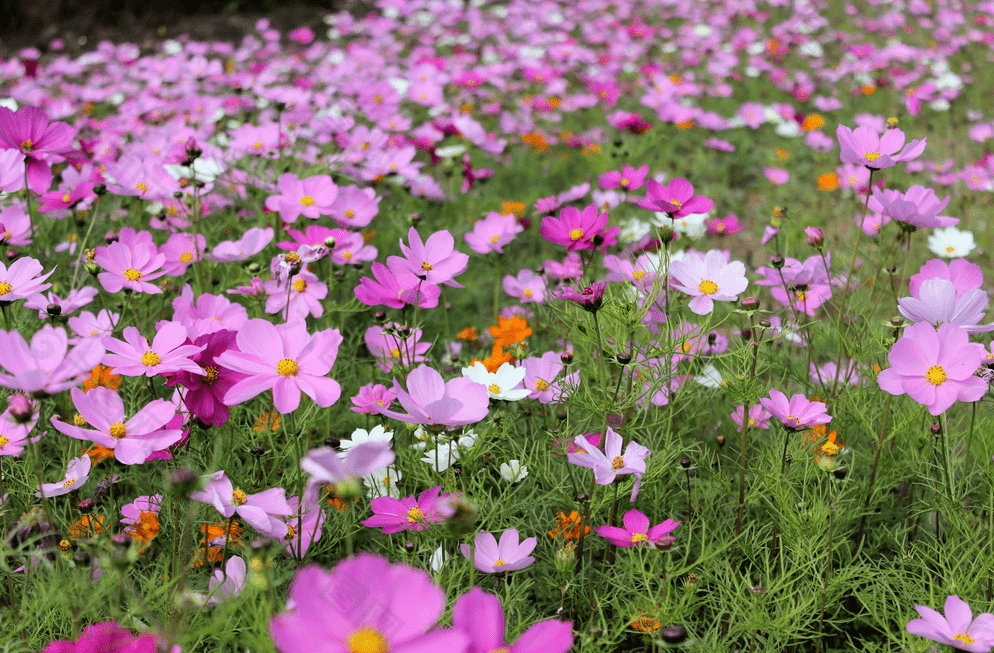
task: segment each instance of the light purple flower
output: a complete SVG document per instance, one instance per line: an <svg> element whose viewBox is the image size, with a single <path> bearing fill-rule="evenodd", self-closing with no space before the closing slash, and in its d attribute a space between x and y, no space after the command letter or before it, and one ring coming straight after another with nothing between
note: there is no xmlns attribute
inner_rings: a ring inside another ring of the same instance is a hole
<svg viewBox="0 0 994 653"><path fill-rule="evenodd" d="M772 417L778 420L786 429L795 431L830 422L833 418L826 413L826 407L824 403L810 400L802 394L795 394L788 400L785 394L775 389L771 389L769 398L760 398L760 404L768 410Z"/></svg>
<svg viewBox="0 0 994 653"><path fill-rule="evenodd" d="M630 501L635 501L642 477L646 469L645 459L651 454L651 450L631 440L622 454L623 437L608 426L606 433L604 452L592 446L584 435L575 436L574 442L579 451L567 455L568 461L573 464L594 470L595 482L602 485L613 483L617 476L625 474L636 474L636 480Z"/></svg>
<svg viewBox="0 0 994 653"><path fill-rule="evenodd" d="M91 466L91 459L85 454L77 458L74 458L69 462L64 479L55 483L43 484L39 486L40 492L35 493L35 497L51 497L63 495L76 490L87 482Z"/></svg>
<svg viewBox="0 0 994 653"><path fill-rule="evenodd" d="M624 528L606 525L593 529L599 534L607 539L613 544L622 547L645 546L653 548L670 544L676 539L668 535L679 526L681 522L669 519L652 527L648 516L636 509L631 509L624 514L623 519Z"/></svg>
<svg viewBox="0 0 994 653"><path fill-rule="evenodd" d="M673 287L693 297L689 304L690 310L699 315L706 315L713 311L715 301L735 301L748 285L745 275L745 265L739 261L730 262L725 254L718 250L711 250L705 256L695 252L690 252L680 260L671 262L670 271Z"/></svg>
<svg viewBox="0 0 994 653"><path fill-rule="evenodd" d="M945 323L958 324L968 333L978 333L994 331L994 324L981 325L988 302L987 293L979 289L969 290L959 296L953 282L946 279L936 278L925 281L919 286L917 295L912 297L903 297L898 299L898 307L900 314L915 323L928 323L935 327Z"/></svg>
<svg viewBox="0 0 994 653"><path fill-rule="evenodd" d="M534 549L537 544L537 537L527 538L519 543L519 532L515 529L508 529L502 533L499 541L490 533L478 533L474 539L475 552L472 557L476 569L485 573L498 573L519 570L529 566L534 562L535 558L529 555ZM463 543L460 547L462 553L467 559L471 559L471 552L470 545Z"/></svg>
<svg viewBox="0 0 994 653"><path fill-rule="evenodd" d="M288 526L281 518L294 514L286 499L284 488L271 488L259 493L249 494L234 486L224 471L218 471L206 477L208 481L203 490L191 492L188 498L214 506L225 519L237 515L263 535L279 539L287 534Z"/></svg>
<svg viewBox="0 0 994 653"><path fill-rule="evenodd" d="M944 615L929 607L916 605L915 609L923 618L910 621L906 626L906 630L912 634L922 636L937 642L949 645L959 650L970 651L974 653L989 653L994 645L994 615L987 613L979 614L975 619L968 604L956 595L951 595L945 600Z"/></svg>

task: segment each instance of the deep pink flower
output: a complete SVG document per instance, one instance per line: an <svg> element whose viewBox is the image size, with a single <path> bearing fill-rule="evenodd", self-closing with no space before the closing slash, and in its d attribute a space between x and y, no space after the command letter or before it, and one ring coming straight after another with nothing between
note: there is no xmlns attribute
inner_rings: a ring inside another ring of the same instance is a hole
<svg viewBox="0 0 994 653"><path fill-rule="evenodd" d="M584 310L590 312L596 312L601 308L607 283L599 282L582 288L578 291L570 286L564 286L555 294L558 298L578 304Z"/></svg>
<svg viewBox="0 0 994 653"><path fill-rule="evenodd" d="M41 653L155 653L159 650L155 636L149 632L135 637L130 632L112 621L93 624L84 628L77 641L65 640L51 641Z"/></svg>
<svg viewBox="0 0 994 653"><path fill-rule="evenodd" d="M279 539L287 534L287 525L281 518L295 513L287 502L284 488L273 488L254 494L249 494L235 487L223 471L218 471L206 477L207 482L203 490L192 491L189 495L190 499L214 506L226 520L237 515L262 535Z"/></svg>
<svg viewBox="0 0 994 653"><path fill-rule="evenodd" d="M469 255L454 250L454 239L449 231L443 230L433 233L424 243L415 228L411 227L408 234L410 246L405 245L401 238L400 247L404 257L390 257L387 262L396 261L398 268L390 264L391 269L400 269L405 266L409 272L429 283L462 288L461 284L455 282L454 277L465 271L468 266Z"/></svg>
<svg viewBox="0 0 994 653"><path fill-rule="evenodd" d="M957 401L975 402L985 395L988 386L984 380L974 375L983 362L987 352L983 345L969 342L969 334L957 324L943 324L936 330L931 324L919 323L905 328L903 337L894 344L888 356L891 367L880 372L877 378L880 388L893 395L907 394L918 403L926 406L932 415L940 415Z"/></svg>
<svg viewBox="0 0 994 653"><path fill-rule="evenodd" d="M357 395L350 399L354 405L351 409L353 412L377 414L380 408L388 408L396 398L396 393L391 389L381 384L370 384L360 387Z"/></svg>
<svg viewBox="0 0 994 653"><path fill-rule="evenodd" d="M441 523L445 517L441 508L441 501L450 495L440 495L441 486L424 491L416 497L405 497L398 500L388 496L373 498L370 506L374 514L361 523L365 526L375 528L383 527L382 533L387 534L410 530L419 531L429 529L434 524Z"/></svg>
<svg viewBox="0 0 994 653"><path fill-rule="evenodd" d="M330 572L315 565L307 566L298 571L291 585L287 610L270 620L270 634L279 653L347 653L354 652L465 653L468 637L455 630L434 628L446 609L445 591L434 585L428 573L400 563L394 564L372 553L363 553L342 561Z"/></svg>
<svg viewBox="0 0 994 653"><path fill-rule="evenodd" d="M781 422L785 429L793 431L802 430L816 425L825 424L831 421L833 417L826 413L826 407L824 403L810 400L802 394L795 394L788 400L785 394L775 389L771 389L769 398L760 398L760 404L768 410L772 417Z"/></svg>
<svg viewBox="0 0 994 653"><path fill-rule="evenodd" d="M508 529L502 533L499 542L491 532L479 533L475 536L473 546L476 550L471 553L470 545L465 543L460 545L460 549L463 555L467 560L472 559L477 570L486 573L500 573L519 570L528 567L534 562L535 558L529 554L533 551L537 544L537 537L531 537L519 542L519 532L515 529Z"/></svg>
<svg viewBox="0 0 994 653"><path fill-rule="evenodd" d="M433 308L438 305L441 289L438 285L427 282L410 272L399 257L390 257L387 265L377 262L372 263L371 269L374 279L367 277L361 278L359 285L354 288L354 293L359 302L369 306L385 305L391 308L401 308L407 305L415 305L421 308Z"/></svg>
<svg viewBox="0 0 994 653"><path fill-rule="evenodd" d="M202 369L203 373L180 371L169 375L167 385L172 386L181 385L187 390L183 395L184 403L191 414L205 424L213 426L221 426L228 421L230 414L229 408L223 401L224 396L233 385L245 379L246 375L236 372L217 364L216 358L226 351L237 350L236 339L236 331L222 330L201 335L192 344L203 348L191 357L191 361Z"/></svg>
<svg viewBox="0 0 994 653"><path fill-rule="evenodd" d="M668 535L679 526L681 522L670 519L654 526L650 526L651 522L645 514L636 509L631 509L624 514L623 519L624 528L606 525L593 529L599 534L607 539L613 544L622 547L649 546L653 548L670 544L676 539Z"/></svg>
<svg viewBox="0 0 994 653"><path fill-rule="evenodd" d="M315 219L332 213L332 206L337 196L338 190L328 175L317 175L302 179L291 173L284 173L279 179L277 185L280 194L268 197L264 204L269 211L279 212L284 223L293 223L301 214L305 217Z"/></svg>
<svg viewBox="0 0 994 653"><path fill-rule="evenodd" d="M573 645L572 623L551 619L544 620L534 624L524 631L512 645L505 640L505 616L499 600L496 596L486 593L478 587L473 587L470 591L458 598L455 603L452 616L453 626L467 636L470 641L466 653L492 653L498 651L507 651L511 653L567 653Z"/></svg>
<svg viewBox="0 0 994 653"><path fill-rule="evenodd" d="M620 188L626 191L631 191L640 189L644 184L650 167L647 164L636 169L629 165L625 165L621 171L609 171L600 175L598 179L599 186L604 189L611 189Z"/></svg>
<svg viewBox="0 0 994 653"><path fill-rule="evenodd" d="M694 195L694 187L684 178L674 178L665 186L652 179L647 181L647 199L634 201L638 206L656 212L666 213L673 220L689 215L706 213L714 209L714 202L705 196Z"/></svg>
<svg viewBox="0 0 994 653"><path fill-rule="evenodd" d="M465 377L456 378L445 382L440 373L428 366L422 365L409 372L407 379L407 391L394 379L394 390L401 405L409 414L400 413L386 408L378 409L376 413L401 421L414 424L456 426L476 423L484 419L489 411L489 396L487 388ZM377 408L377 403L370 407Z"/></svg>
<svg viewBox="0 0 994 653"><path fill-rule="evenodd" d="M206 374L202 367L190 359L204 348L189 343L186 327L176 321L159 325L151 345L136 327L126 327L123 333L124 341L108 336L103 337L103 343L109 352L104 356L102 363L114 369L116 374L127 376L145 376L150 377L183 371L195 374Z"/></svg>
<svg viewBox="0 0 994 653"><path fill-rule="evenodd" d="M855 130L840 124L837 129L837 135L840 145L840 162L863 165L872 169L881 169L895 166L899 162L906 162L917 158L923 153L926 146L926 139L915 140L905 145L905 134L899 129L888 129L881 137L875 128L868 126L857 127Z"/></svg>
<svg viewBox="0 0 994 653"><path fill-rule="evenodd" d="M735 301L748 285L745 275L745 265L739 261L730 262L725 254L718 250L712 250L703 256L695 252L688 253L681 260L672 262L670 268L672 284L675 288L693 297L689 304L690 310L699 315L706 315L713 311L715 301Z"/></svg>
<svg viewBox="0 0 994 653"><path fill-rule="evenodd" d="M918 635L958 649L975 653L989 653L994 645L994 615L987 613L979 614L975 619L968 604L956 595L951 595L945 600L944 615L926 606L915 605L915 609L922 618L910 621L906 626L906 630L913 635Z"/></svg>
<svg viewBox="0 0 994 653"><path fill-rule="evenodd" d="M617 235L620 231L619 227L608 228L609 213L599 213L599 207L593 203L581 210L568 205L559 211L558 217L546 216L541 220L540 231L541 236L551 243L567 247L567 251L586 250L610 246L617 243Z"/></svg>
<svg viewBox="0 0 994 653"><path fill-rule="evenodd" d="M338 382L326 377L334 364L343 338L337 329L327 329L310 335L304 322L298 321L277 325L261 319L253 319L246 322L236 335L237 351L227 350L216 358L217 364L247 376L233 385L224 396L224 402L230 406L239 404L272 388L275 408L282 414L293 412L299 406L301 393L307 394L318 406L329 407L337 401L342 391Z"/></svg>
<svg viewBox="0 0 994 653"><path fill-rule="evenodd" d="M707 233L713 235L731 235L739 232L744 228L736 214L731 214L723 218L709 218L704 221L707 226Z"/></svg>
<svg viewBox="0 0 994 653"><path fill-rule="evenodd" d="M15 112L5 107L0 107L0 149L10 149L20 152L25 158L29 188L34 192L40 194L48 190L51 184L52 175L48 157L72 158L75 153L71 146L74 136L74 132L71 126L63 122L49 122L48 116L42 109L32 106L24 106Z"/></svg>

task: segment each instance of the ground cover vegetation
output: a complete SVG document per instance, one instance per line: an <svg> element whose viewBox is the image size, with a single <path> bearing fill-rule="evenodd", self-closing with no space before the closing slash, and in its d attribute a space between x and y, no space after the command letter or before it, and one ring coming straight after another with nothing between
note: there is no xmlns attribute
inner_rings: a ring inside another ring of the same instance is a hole
<svg viewBox="0 0 994 653"><path fill-rule="evenodd" d="M467 2L382 0L369 15L329 14L325 34L301 28L282 35L263 21L239 44L174 39L149 48L106 42L86 53L26 50L0 64L0 376L5 408L0 418L0 614L6 651L556 652L577 651L992 651L994 640L994 450L990 393L994 359L986 316L989 276L994 4L947 2Z"/></svg>

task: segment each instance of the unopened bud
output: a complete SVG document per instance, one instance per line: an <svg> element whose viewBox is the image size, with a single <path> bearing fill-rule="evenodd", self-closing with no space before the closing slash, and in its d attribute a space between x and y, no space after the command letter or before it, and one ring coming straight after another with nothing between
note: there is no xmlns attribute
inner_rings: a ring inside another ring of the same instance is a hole
<svg viewBox="0 0 994 653"><path fill-rule="evenodd" d="M783 256L775 255L770 258L770 262L773 268L779 270L783 268L785 264L785 260Z"/></svg>

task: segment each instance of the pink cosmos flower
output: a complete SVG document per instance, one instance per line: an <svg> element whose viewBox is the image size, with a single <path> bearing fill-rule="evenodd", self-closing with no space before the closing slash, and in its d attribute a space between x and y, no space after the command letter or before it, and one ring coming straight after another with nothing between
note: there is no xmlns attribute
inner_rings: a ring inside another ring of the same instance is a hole
<svg viewBox="0 0 994 653"><path fill-rule="evenodd" d="M784 428L790 431L803 430L812 426L829 423L833 418L826 413L826 407L824 403L810 400L802 394L795 394L788 400L785 394L775 389L771 389L769 398L760 398L760 404L770 413L771 417L780 421Z"/></svg>
<svg viewBox="0 0 994 653"><path fill-rule="evenodd" d="M24 395L16 394L8 398L8 406L0 416L0 456L19 456L28 444L38 441L43 435L28 439L29 435L37 424L39 413L39 406L37 402L33 402Z"/></svg>
<svg viewBox="0 0 994 653"><path fill-rule="evenodd" d="M180 296L173 299L174 321L186 326L189 337L195 338L223 330L238 331L248 318L246 308L222 296L203 293L195 297L191 286L186 284Z"/></svg>
<svg viewBox="0 0 994 653"><path fill-rule="evenodd" d="M913 227L926 228L954 226L959 223L959 218L937 215L949 204L950 196L940 201L933 190L919 185L911 186L904 194L895 190L874 188L871 200L875 200L881 213L892 219Z"/></svg>
<svg viewBox="0 0 994 653"><path fill-rule="evenodd" d="M541 220L540 231L541 236L551 243L567 247L567 251L586 250L610 246L617 243L617 236L620 231L619 227L608 228L609 213L599 213L599 207L593 203L581 210L568 205L559 211L558 217L546 216Z"/></svg>
<svg viewBox="0 0 994 653"><path fill-rule="evenodd" d="M789 172L785 169L772 167L766 167L764 170L764 175L773 185L781 185L789 182L790 176Z"/></svg>
<svg viewBox="0 0 994 653"><path fill-rule="evenodd" d="M387 263L396 262L398 267L391 265L391 269L401 269L405 266L409 272L431 284L437 284L460 288L465 287L455 281L454 277L465 271L468 266L469 256L454 250L454 240L450 232L444 230L433 233L424 243L415 228L411 227L408 234L410 246L406 246L401 238L400 248L405 257L390 257Z"/></svg>
<svg viewBox="0 0 994 653"><path fill-rule="evenodd" d="M750 407L748 421L750 428L769 429L769 424L768 420L773 417L768 410L761 404L756 404ZM745 410L743 405L739 405L731 414L731 418L737 427L741 428Z"/></svg>
<svg viewBox="0 0 994 653"><path fill-rule="evenodd" d="M575 371L561 379L557 378L565 368L559 353L553 352L546 352L540 357L530 357L523 360L521 365L525 368L524 387L532 391L528 398L537 399L540 403L547 404L563 401L573 390L579 386L579 372Z"/></svg>
<svg viewBox="0 0 994 653"><path fill-rule="evenodd" d="M0 191L11 193L19 191L24 187L25 162L26 160L23 154L19 150L11 149L0 149ZM39 185L43 191L48 187Z"/></svg>
<svg viewBox="0 0 994 653"><path fill-rule="evenodd" d="M18 331L6 332L0 329L0 367L8 373L0 373L0 386L37 395L53 395L58 394L82 382L84 377L104 356L105 350L99 338L86 338L70 351L65 328L45 325L32 336L30 347Z"/></svg>
<svg viewBox="0 0 994 653"><path fill-rule="evenodd" d="M476 423L484 419L489 411L489 395L486 387L464 377L456 378L446 382L442 378L441 374L429 366L421 365L410 372L407 378L407 392L403 389L398 381L394 379L394 390L401 405L409 414L400 413L387 408L377 409L377 413L401 421L414 424L456 426ZM377 408L377 403L370 407Z"/></svg>
<svg viewBox="0 0 994 653"><path fill-rule="evenodd" d="M397 364L408 366L428 360L424 355L431 347L433 343L420 341L423 334L422 329L403 327L395 322L381 326L374 326L367 329L364 335L365 344L371 355L377 359L377 365L383 372L388 373Z"/></svg>
<svg viewBox="0 0 994 653"><path fill-rule="evenodd" d="M620 188L626 191L631 191L640 189L645 184L645 178L649 171L649 166L645 165L636 169L629 165L625 165L621 171L609 171L600 175L598 179L599 186L604 189L611 189Z"/></svg>
<svg viewBox="0 0 994 653"><path fill-rule="evenodd" d="M377 262L372 263L371 269L374 279L366 277L361 278L359 285L354 288L354 293L359 302L369 306L385 305L391 308L401 308L407 305L415 305L421 308L433 308L438 305L441 289L438 285L427 282L408 270L407 265L398 257L390 257L387 265Z"/></svg>
<svg viewBox="0 0 994 653"><path fill-rule="evenodd" d="M337 329L327 329L310 335L304 322L298 321L277 325L261 319L251 319L237 332L236 343L239 351L225 351L216 358L217 364L248 376L234 385L224 395L224 402L230 406L239 404L272 388L275 408L284 414L295 411L300 403L301 393L307 394L319 407L329 407L337 401L341 392L340 384L326 376L334 364L343 338Z"/></svg>
<svg viewBox="0 0 994 653"><path fill-rule="evenodd" d="M127 630L111 621L88 625L81 633L77 641L65 640L56 640L49 643L42 653L156 653L159 649L155 636L149 632L135 637Z"/></svg>
<svg viewBox="0 0 994 653"><path fill-rule="evenodd" d="M155 452L166 448L178 442L183 436L183 430L165 428L176 415L176 405L164 399L156 399L146 405L127 420L124 402L118 393L106 387L98 386L85 393L76 387L69 392L75 407L86 426L64 423L57 417L51 417L51 424L60 432L75 439L91 441L101 446L114 450L116 460L125 465L142 464Z"/></svg>
<svg viewBox="0 0 994 653"><path fill-rule="evenodd" d="M535 561L534 557L529 555L537 545L537 537L531 537L519 542L519 532L515 529L508 529L502 533L499 542L492 533L479 533L475 536L473 546L476 550L471 554L470 545L465 543L460 545L460 550L466 559L472 559L477 570L486 573L500 573L519 570L528 567Z"/></svg>
<svg viewBox="0 0 994 653"><path fill-rule="evenodd" d="M573 645L572 623L551 619L544 620L534 624L524 631L512 645L505 640L505 616L499 600L496 596L486 593L478 587L473 587L470 591L458 598L455 603L452 616L453 626L465 634L470 641L466 653L490 653L496 651L506 651L516 653L567 653Z"/></svg>
<svg viewBox="0 0 994 653"><path fill-rule="evenodd" d="M455 630L434 628L446 609L445 591L434 585L428 573L400 563L393 564L381 557L366 552L339 562L330 573L313 564L297 571L290 588L287 610L270 620L270 634L279 653L339 653L358 652L463 653L467 646L468 636Z"/></svg>
<svg viewBox="0 0 994 653"><path fill-rule="evenodd" d="M651 522L645 514L636 509L631 509L624 514L623 519L624 528L606 525L593 529L599 534L617 546L624 547L646 546L652 548L659 546L667 546L676 539L668 535L679 526L681 522L670 519L654 526L650 526Z"/></svg>
<svg viewBox="0 0 994 653"><path fill-rule="evenodd" d="M28 257L20 257L8 267L0 261L0 302L10 302L26 298L49 289L52 285L44 282L55 270L42 275L43 265L35 259Z"/></svg>
<svg viewBox="0 0 994 653"><path fill-rule="evenodd" d="M162 290L150 281L164 275L165 271L161 269L166 259L165 254L159 253L152 247L142 244L129 246L122 242L115 242L108 246L96 248L95 263L105 271L98 274L98 279L105 290L112 293L118 292L124 287L140 293L161 294Z"/></svg>
<svg viewBox="0 0 994 653"><path fill-rule="evenodd" d="M555 297L574 303L587 312L596 312L601 308L607 284L602 282L598 282L581 288L577 290L570 286L564 286L558 290Z"/></svg>
<svg viewBox="0 0 994 653"><path fill-rule="evenodd" d="M207 482L203 490L192 491L189 495L190 499L214 506L224 518L228 519L236 515L250 525L262 535L279 539L287 534L287 524L280 518L292 515L293 511L287 502L284 488L273 488L254 494L248 494L239 488L235 488L223 470L205 477Z"/></svg>
<svg viewBox="0 0 994 653"><path fill-rule="evenodd" d="M124 532L131 534L135 532L135 526L139 524L143 513L150 513L156 515L161 511L162 497L161 493L153 495L137 497L133 502L122 506L121 511L123 518L120 520L125 526Z"/></svg>
<svg viewBox="0 0 994 653"><path fill-rule="evenodd" d="M704 222L707 226L707 233L711 235L731 235L739 232L744 228L736 214L731 214L723 218L709 218Z"/></svg>
<svg viewBox="0 0 994 653"><path fill-rule="evenodd" d="M87 286L82 288L69 291L64 300L51 291L47 294L39 293L33 295L25 302L24 307L39 310L39 319L46 319L49 315L48 310L51 305L59 307L59 316L67 317L78 309L91 303L100 291L93 287Z"/></svg>
<svg viewBox="0 0 994 653"><path fill-rule="evenodd" d="M284 223L294 223L299 216L315 219L332 213L332 206L337 196L338 190L328 175L318 175L302 179L291 173L283 173L276 184L280 194L268 197L264 204L269 211L279 212Z"/></svg>
<svg viewBox="0 0 994 653"><path fill-rule="evenodd" d="M284 519L288 527L287 535L283 539L284 549L291 555L298 559L302 559L306 554L310 545L320 539L325 518L325 514L319 501L318 487L305 488L302 500L292 496L288 498L288 504L294 513Z"/></svg>
<svg viewBox="0 0 994 653"><path fill-rule="evenodd" d="M109 352L104 357L102 363L115 369L115 373L124 376L145 376L149 377L182 371L198 374L207 374L200 366L192 361L191 357L201 351L204 347L189 344L186 327L177 322L168 322L160 325L151 344L142 336L136 327L126 327L123 333L124 341L108 336L103 337L103 343Z"/></svg>
<svg viewBox="0 0 994 653"><path fill-rule="evenodd" d="M715 301L735 301L748 285L744 264L738 261L730 262L725 254L718 250L712 250L703 256L695 252L689 252L681 260L672 262L670 268L672 284L675 288L693 297L689 304L690 310L699 315L706 315L713 311Z"/></svg>
<svg viewBox="0 0 994 653"><path fill-rule="evenodd" d="M980 266L964 259L957 259L947 262L940 259L931 259L922 265L918 273L913 274L909 282L911 296L918 297L923 283L930 279L946 279L952 282L956 290L957 298L972 290L982 288L984 283L983 273Z"/></svg>
<svg viewBox="0 0 994 653"><path fill-rule="evenodd" d="M369 384L359 388L358 394L350 399L354 405L351 409L353 412L377 414L380 408L388 408L396 398L396 393L391 389L381 384Z"/></svg>
<svg viewBox="0 0 994 653"><path fill-rule="evenodd" d="M201 235L197 236L195 245L193 236L185 233L176 233L171 236L159 251L166 257L162 267L169 276L181 276L186 272L189 266L201 259L206 248L206 239Z"/></svg>
<svg viewBox="0 0 994 653"><path fill-rule="evenodd" d="M24 156L29 186L33 193L42 194L50 188L52 178L49 157L72 158L75 152L71 147L75 131L65 122L49 122L48 116L42 109L32 106L24 106L15 112L5 107L0 107L0 150L15 150Z"/></svg>
<svg viewBox="0 0 994 653"><path fill-rule="evenodd" d="M593 470L595 480L598 484L605 485L612 483L619 475L633 474L637 477L630 501L635 501L642 477L646 469L645 459L651 454L651 450L631 440L622 454L623 437L608 426L606 434L604 451L592 446L586 436L578 435L573 441L580 451L568 454L567 459L570 463Z"/></svg>
<svg viewBox="0 0 994 653"><path fill-rule="evenodd" d="M968 290L958 297L954 283L946 279L937 278L927 280L920 284L916 296L898 298L899 313L914 323L927 323L937 327L943 323L958 324L968 333L980 333L994 330L994 324L980 325L980 321L984 319L984 313L988 303L987 293L979 289Z"/></svg>
<svg viewBox="0 0 994 653"><path fill-rule="evenodd" d="M674 178L665 186L650 178L647 183L647 199L634 201L638 206L656 212L666 213L673 220L689 215L709 213L714 207L714 202L705 196L694 195L694 187L684 178Z"/></svg>
<svg viewBox="0 0 994 653"><path fill-rule="evenodd" d="M895 166L899 162L910 161L917 158L923 153L926 146L926 139L915 140L905 145L905 134L899 129L888 129L881 137L875 128L868 126L857 127L855 130L840 124L837 129L837 136L841 147L840 158L841 162L863 165L871 169L881 169Z"/></svg>
<svg viewBox="0 0 994 653"><path fill-rule="evenodd" d="M359 228L367 226L378 213L378 204L380 200L373 189L366 187L347 186L340 188L336 199L331 208L333 217L339 225L344 227Z"/></svg>
<svg viewBox="0 0 994 653"><path fill-rule="evenodd" d="M505 275L502 282L503 289L509 295L518 299L522 304L531 303L544 303L546 287L543 277L526 268L519 271L518 276Z"/></svg>
<svg viewBox="0 0 994 653"><path fill-rule="evenodd" d="M951 595L945 600L944 615L928 607L915 605L915 609L922 618L910 621L905 627L910 634L921 636L957 649L977 653L989 653L994 645L994 615L987 613L978 614L975 619L968 604L956 595Z"/></svg>
<svg viewBox="0 0 994 653"><path fill-rule="evenodd" d="M441 523L445 518L444 511L441 506L443 500L449 496L448 494L440 495L441 486L424 491L416 497L405 497L398 500L388 496L373 498L370 506L374 514L362 522L364 526L383 529L382 533L387 534L410 530L417 531L429 529L434 524Z"/></svg>
<svg viewBox="0 0 994 653"><path fill-rule="evenodd" d="M475 222L472 231L464 235L464 239L473 251L482 254L493 252L503 253L503 247L511 242L524 228L518 221L514 215L505 215L491 211L484 219Z"/></svg>
<svg viewBox="0 0 994 653"><path fill-rule="evenodd" d="M327 285L320 281L316 275L305 270L291 278L285 284L274 279L262 282L262 286L268 294L265 309L266 313L273 314L281 314L286 321L293 319L305 320L308 316L320 317L325 312L321 302L327 296L328 290Z"/></svg>
<svg viewBox="0 0 994 653"><path fill-rule="evenodd" d="M214 570L211 578L208 582L208 594L199 598L205 601L205 605L210 606L217 605L226 600L238 596L244 589L246 581L247 567L245 560L239 556L232 556L225 564L224 570L218 569Z"/></svg>
<svg viewBox="0 0 994 653"><path fill-rule="evenodd" d="M226 423L230 416L229 407L223 403L224 396L233 385L245 379L246 375L235 372L217 364L215 359L225 351L236 350L236 331L222 330L200 336L193 342L193 346L203 348L189 359L203 370L201 372L180 371L168 375L167 385L171 387L181 385L187 390L183 395L184 403L191 414L205 424L215 426L220 426Z"/></svg>
<svg viewBox="0 0 994 653"><path fill-rule="evenodd" d="M338 485L354 481L382 470L393 462L395 458L390 442L382 441L369 441L352 446L342 456L334 449L327 447L310 450L300 462L301 469L309 475L308 483Z"/></svg>
<svg viewBox="0 0 994 653"><path fill-rule="evenodd" d="M903 337L894 344L888 356L891 367L880 372L877 379L881 389L893 395L907 394L915 401L927 407L930 413L935 416L944 412L957 401L972 402L979 400L987 392L987 382L974 375L983 362L986 354L983 345L969 342L969 334L957 324L943 324L936 330L931 324L919 323L906 328Z"/></svg>
<svg viewBox="0 0 994 653"><path fill-rule="evenodd" d="M91 466L91 461L88 455L84 455L71 459L68 464L66 473L63 480L53 483L39 485L40 492L35 493L35 497L51 497L63 495L76 490L87 482Z"/></svg>
<svg viewBox="0 0 994 653"><path fill-rule="evenodd" d="M232 262L245 260L262 251L274 238L274 233L272 227L260 228L256 227L247 230L238 241L224 241L215 246L210 257L217 262Z"/></svg>

